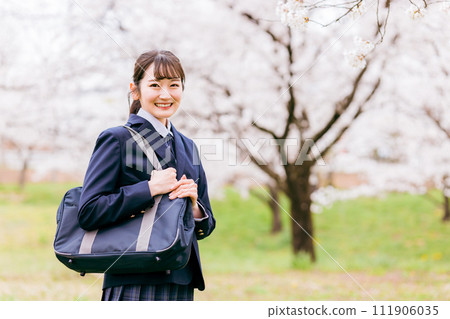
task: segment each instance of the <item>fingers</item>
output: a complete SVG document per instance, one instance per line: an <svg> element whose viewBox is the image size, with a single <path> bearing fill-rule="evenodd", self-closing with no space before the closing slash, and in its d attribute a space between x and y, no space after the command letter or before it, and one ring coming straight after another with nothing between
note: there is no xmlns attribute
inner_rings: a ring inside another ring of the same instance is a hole
<svg viewBox="0 0 450 319"><path fill-rule="evenodd" d="M168 168L163 170L153 170L150 178L149 185L151 186L152 194L156 195L161 194L165 194L171 191L177 183L176 168Z"/></svg>
<svg viewBox="0 0 450 319"><path fill-rule="evenodd" d="M185 175L183 175L180 180L175 183L170 189L171 190L176 190L179 186L184 185L193 184L198 185L191 179L187 179Z"/></svg>
<svg viewBox="0 0 450 319"><path fill-rule="evenodd" d="M180 198L184 198L188 197L191 198L192 202L196 202L198 197L196 190L187 190L182 192L181 192L177 195L176 196L172 195L169 196L169 199L174 200L172 199Z"/></svg>
<svg viewBox="0 0 450 319"><path fill-rule="evenodd" d="M176 169L171 167L169 168L168 168L164 171L167 171L170 175L175 177L176 179Z"/></svg>
<svg viewBox="0 0 450 319"><path fill-rule="evenodd" d="M172 168L168 168L163 170L157 171L159 170L153 170L151 176L157 176L167 178L174 178L176 181L176 169Z"/></svg>
<svg viewBox="0 0 450 319"><path fill-rule="evenodd" d="M172 195L173 194L175 195L183 191L193 189L196 191L197 191L197 184L193 183L185 183L187 184L182 184L177 186L170 194Z"/></svg>
<svg viewBox="0 0 450 319"><path fill-rule="evenodd" d="M190 184L183 184L181 185L172 192L169 194L169 198L172 199L176 198L189 197L196 199L198 196L197 188L197 184L193 183L188 183Z"/></svg>
<svg viewBox="0 0 450 319"><path fill-rule="evenodd" d="M161 172L167 176L174 177L176 178L176 169L171 167L168 168L161 171Z"/></svg>
<svg viewBox="0 0 450 319"><path fill-rule="evenodd" d="M177 180L176 175L176 169L172 168L168 168L159 172L161 172L161 178L163 178L172 185L172 186L176 184Z"/></svg>

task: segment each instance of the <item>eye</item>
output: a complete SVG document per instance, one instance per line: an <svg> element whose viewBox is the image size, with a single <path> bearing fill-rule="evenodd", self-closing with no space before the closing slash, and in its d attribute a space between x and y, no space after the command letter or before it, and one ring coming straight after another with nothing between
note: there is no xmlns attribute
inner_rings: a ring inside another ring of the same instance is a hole
<svg viewBox="0 0 450 319"><path fill-rule="evenodd" d="M152 83L148 86L151 87L158 87L160 86L156 83Z"/></svg>
<svg viewBox="0 0 450 319"><path fill-rule="evenodd" d="M170 86L173 87L178 87L181 86L177 83L174 83Z"/></svg>

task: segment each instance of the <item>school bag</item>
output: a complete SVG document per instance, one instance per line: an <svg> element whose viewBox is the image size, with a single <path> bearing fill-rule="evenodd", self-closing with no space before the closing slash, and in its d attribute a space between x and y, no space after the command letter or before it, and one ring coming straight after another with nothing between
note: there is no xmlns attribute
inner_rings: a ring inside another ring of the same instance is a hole
<svg viewBox="0 0 450 319"><path fill-rule="evenodd" d="M78 209L82 187L76 187L67 191L62 200L57 211L57 227L54 242L54 251L58 260L71 269L78 272L82 275L86 273L141 273L172 270L183 268L189 261L194 233L195 223L193 218L192 207L189 203L188 198L177 198L171 201L167 194L154 196L155 202L153 206L146 209L144 213L134 215L129 219L113 225L92 231L87 231L81 228L78 222ZM155 169L162 170L161 165L148 141L130 127L123 126L128 129L137 144Z"/></svg>

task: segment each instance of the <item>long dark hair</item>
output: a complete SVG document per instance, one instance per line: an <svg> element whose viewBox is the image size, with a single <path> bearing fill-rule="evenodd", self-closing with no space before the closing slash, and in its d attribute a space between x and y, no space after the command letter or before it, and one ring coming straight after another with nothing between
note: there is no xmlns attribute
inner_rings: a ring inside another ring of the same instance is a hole
<svg viewBox="0 0 450 319"><path fill-rule="evenodd" d="M147 69L154 63L154 74L156 79L159 80L166 78L180 78L182 83L182 87L184 90L185 75L179 59L170 51L160 50L151 50L143 53L138 57L135 63L133 78L133 81L139 91L140 89L140 82L144 76ZM130 114L137 114L141 106L140 100L134 100L130 107ZM129 95L130 97L131 91Z"/></svg>

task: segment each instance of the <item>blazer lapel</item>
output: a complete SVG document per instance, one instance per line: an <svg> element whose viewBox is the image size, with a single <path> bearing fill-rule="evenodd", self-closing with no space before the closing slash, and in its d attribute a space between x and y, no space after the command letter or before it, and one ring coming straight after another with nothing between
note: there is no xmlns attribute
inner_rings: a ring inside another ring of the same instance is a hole
<svg viewBox="0 0 450 319"><path fill-rule="evenodd" d="M127 123L147 140L150 144L157 155L162 159L166 158L166 147L163 139L150 122L139 116L134 114L131 114Z"/></svg>
<svg viewBox="0 0 450 319"><path fill-rule="evenodd" d="M174 135L175 145L175 150L177 161L176 169L177 171L177 180L181 179L186 164L189 160L187 157L183 142L181 138L180 134L175 128L172 122L172 131Z"/></svg>

